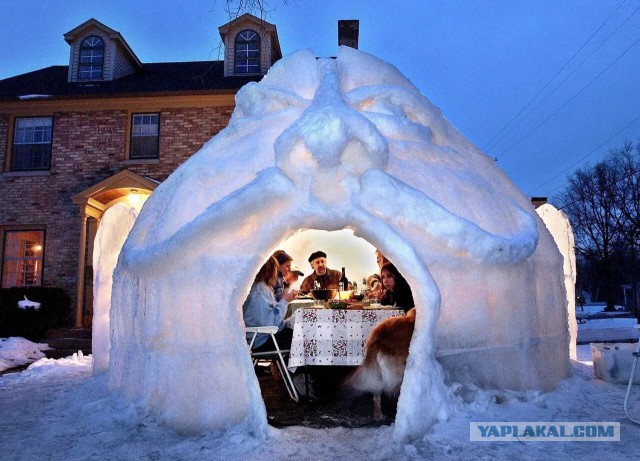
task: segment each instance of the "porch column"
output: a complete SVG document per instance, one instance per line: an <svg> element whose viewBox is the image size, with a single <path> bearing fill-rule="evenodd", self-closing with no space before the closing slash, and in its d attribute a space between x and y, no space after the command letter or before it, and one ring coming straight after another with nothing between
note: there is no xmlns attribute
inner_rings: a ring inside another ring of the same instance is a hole
<svg viewBox="0 0 640 461"><path fill-rule="evenodd" d="M80 229L80 239L78 263L77 278L76 304L75 327L78 328L82 328L83 309L84 299L84 283L86 244L87 214L81 210Z"/></svg>

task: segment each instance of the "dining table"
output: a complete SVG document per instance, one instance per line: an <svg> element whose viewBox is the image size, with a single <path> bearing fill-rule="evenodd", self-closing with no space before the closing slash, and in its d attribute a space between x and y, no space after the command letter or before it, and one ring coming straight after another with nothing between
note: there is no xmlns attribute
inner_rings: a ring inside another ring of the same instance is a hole
<svg viewBox="0 0 640 461"><path fill-rule="evenodd" d="M293 337L289 355L288 368L293 371L299 366L316 365L337 365L356 366L361 364L364 358L364 349L366 341L370 333L376 325L385 319L404 315L404 311L390 306L383 306L375 308L351 309L335 309L302 307L295 310L293 317Z"/></svg>

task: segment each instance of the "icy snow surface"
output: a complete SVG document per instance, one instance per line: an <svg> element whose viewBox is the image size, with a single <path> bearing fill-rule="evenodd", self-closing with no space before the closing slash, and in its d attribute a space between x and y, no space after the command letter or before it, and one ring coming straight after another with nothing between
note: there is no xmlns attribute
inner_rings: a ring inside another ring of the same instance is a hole
<svg viewBox="0 0 640 461"><path fill-rule="evenodd" d="M24 338L18 337L11 337L9 338L0 338L0 372L12 368L29 364L38 359L44 358L46 356L42 351L50 348L47 344L40 344L34 343Z"/></svg>
<svg viewBox="0 0 640 461"><path fill-rule="evenodd" d="M395 441L420 438L433 424L448 418L455 406L445 380L512 389L551 389L570 372L566 309L561 254L528 200L488 157L471 145L395 67L363 52L342 46L336 59L316 59L311 50L299 51L276 63L262 81L240 89L230 125L212 139L157 188L143 208L123 248L114 276L111 324L110 387L167 424L182 431L223 430L265 438L269 435L266 413L244 339L241 307L257 270L281 242L303 229L338 230L347 228L382 251L399 268L412 287L418 313L393 433Z"/></svg>
<svg viewBox="0 0 640 461"><path fill-rule="evenodd" d="M129 205L125 203L118 203L107 209L101 219L94 243L93 266L94 270L92 340L92 348L94 372L104 372L108 369L110 341L110 319L109 315L111 303L111 293L113 281L113 272L122 247L139 213L144 200L138 200L135 205Z"/></svg>
<svg viewBox="0 0 640 461"><path fill-rule="evenodd" d="M438 422L429 433L409 444L393 444L392 439L394 427L313 429L302 427L269 430L270 438L263 442L242 433L222 434L213 430L186 436L164 426L137 406L125 402L108 392L104 374L92 375L90 357L73 357L56 361L44 359L23 372L0 376L0 454L3 459L21 461L46 460L186 460L284 460L307 461L344 459L355 461L441 459L449 461L539 459L614 460L635 459L640 451L640 428L625 418L622 408L625 386L594 379L588 345L578 347L579 362L574 362L574 377L563 381L553 392L482 390L469 386L456 389L453 414L448 421ZM469 421L612 421L621 423L621 442L469 442ZM632 395L631 414L640 415L638 385ZM205 356L197 356L202 368L209 366Z"/></svg>
<svg viewBox="0 0 640 461"><path fill-rule="evenodd" d="M570 223L565 213L557 209L551 204L546 203L535 209L536 211L551 234L563 258L563 269L565 286L567 301L567 314L568 326L570 334L570 358L576 360L576 345L578 328L576 319L575 298L576 266L574 240L572 228Z"/></svg>

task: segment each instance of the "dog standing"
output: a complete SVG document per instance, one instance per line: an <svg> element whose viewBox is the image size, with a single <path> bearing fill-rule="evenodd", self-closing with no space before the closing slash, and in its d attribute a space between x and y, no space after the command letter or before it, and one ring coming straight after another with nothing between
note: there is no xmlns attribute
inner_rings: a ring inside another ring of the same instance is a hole
<svg viewBox="0 0 640 461"><path fill-rule="evenodd" d="M371 331L366 344L364 361L347 381L346 384L357 390L373 393L374 411L374 420L379 421L383 419L381 404L382 394L396 398L399 394L405 369L409 348L415 325L415 307L402 317L394 317L386 319L380 323Z"/></svg>

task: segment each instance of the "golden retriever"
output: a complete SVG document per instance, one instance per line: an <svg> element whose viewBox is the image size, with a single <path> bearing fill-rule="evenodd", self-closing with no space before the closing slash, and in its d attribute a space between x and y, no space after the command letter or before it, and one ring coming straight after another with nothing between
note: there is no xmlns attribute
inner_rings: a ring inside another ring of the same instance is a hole
<svg viewBox="0 0 640 461"><path fill-rule="evenodd" d="M373 393L374 411L374 420L379 421L383 418L381 404L382 394L396 398L399 394L415 324L415 307L402 317L394 317L386 319L377 325L370 334L366 343L364 361L345 383L357 390Z"/></svg>

